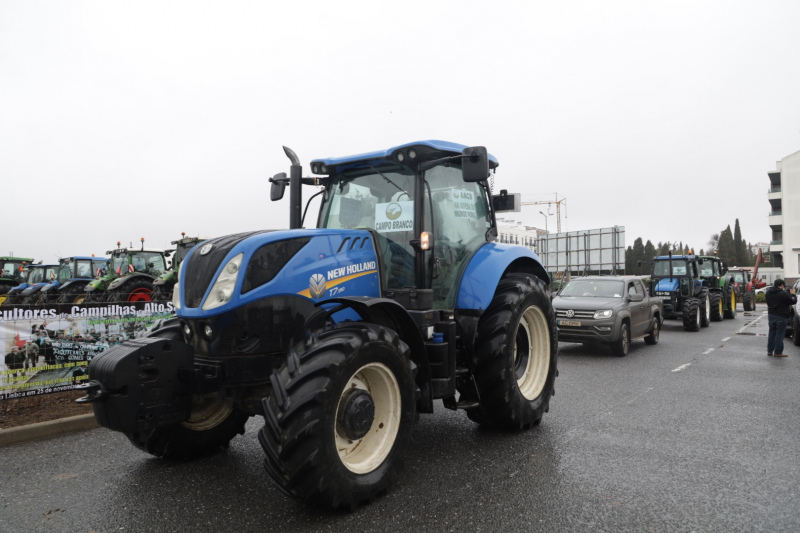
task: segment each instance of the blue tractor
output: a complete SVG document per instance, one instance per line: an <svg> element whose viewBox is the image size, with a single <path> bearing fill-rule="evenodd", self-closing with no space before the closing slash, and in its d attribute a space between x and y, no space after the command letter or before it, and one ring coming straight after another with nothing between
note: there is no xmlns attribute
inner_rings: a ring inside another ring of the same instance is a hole
<svg viewBox="0 0 800 533"><path fill-rule="evenodd" d="M312 177L304 177L295 153L284 147L292 163L290 173L272 177L271 200L280 200L289 185L290 229L241 233L208 240L194 247L180 266L173 302L178 318L144 337L108 350L91 361L85 402L91 402L100 425L125 433L134 445L156 456L187 458L214 452L242 432L249 416L263 415L265 422L257 437L266 455L265 468L283 492L301 501L328 508L353 508L386 490L401 467L419 413L433 413L435 399L451 410L462 409L472 421L496 428L520 430L538 425L549 406L557 373L557 331L548 288L549 279L537 256L525 247L497 243L496 212L518 209L519 195L492 194L489 178L499 162L484 149L439 141L422 141L349 157L312 160ZM321 203L316 229L303 228L301 185L317 187Z"/></svg>
<svg viewBox="0 0 800 533"><path fill-rule="evenodd" d="M83 303L85 286L106 269L108 264L108 259L91 256L73 256L60 259L57 276L52 282L44 286L37 292L33 292L27 296L26 303L34 303L40 306L58 303L66 313L74 305Z"/></svg>

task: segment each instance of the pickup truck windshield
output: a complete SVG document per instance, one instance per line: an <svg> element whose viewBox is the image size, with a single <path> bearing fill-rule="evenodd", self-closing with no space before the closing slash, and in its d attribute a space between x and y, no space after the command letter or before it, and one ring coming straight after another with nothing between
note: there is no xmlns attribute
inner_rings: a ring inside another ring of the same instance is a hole
<svg viewBox="0 0 800 533"><path fill-rule="evenodd" d="M622 281L600 280L575 280L568 283L561 292L559 296L588 297L611 298L621 298L624 293L624 285Z"/></svg>

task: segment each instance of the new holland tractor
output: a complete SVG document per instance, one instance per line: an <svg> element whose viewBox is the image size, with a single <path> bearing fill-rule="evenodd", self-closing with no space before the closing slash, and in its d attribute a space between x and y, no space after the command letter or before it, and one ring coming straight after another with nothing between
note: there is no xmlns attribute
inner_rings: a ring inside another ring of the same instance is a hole
<svg viewBox="0 0 800 533"><path fill-rule="evenodd" d="M292 162L290 174L272 177L271 200L280 200L289 185L290 229L247 232L211 239L193 248L181 265L173 299L178 318L153 331L151 337L129 341L92 359L84 402L91 402L100 425L125 433L133 445L155 456L190 458L214 452L243 431L249 416L265 417L257 437L265 453L265 469L285 494L315 506L351 509L387 490L401 467L419 413L432 413L436 399L452 410L462 409L476 423L493 428L523 430L539 424L554 392L558 347L556 324L547 287L549 278L537 256L525 247L498 243L495 213L519 206L519 195L492 194L489 178L499 162L484 149L439 141L422 141L355 156L313 160L311 177L304 177L294 151L283 148ZM316 229L303 229L301 185L318 186L321 203Z"/></svg>
<svg viewBox="0 0 800 533"><path fill-rule="evenodd" d="M109 255L109 266L103 273L85 287L85 299L86 303L111 302L148 302L152 300L151 296L155 281L166 269L166 255L163 250L149 249L144 248L144 238L141 238L141 249L124 248L117 241L117 249L105 252Z"/></svg>
<svg viewBox="0 0 800 533"><path fill-rule="evenodd" d="M663 307L664 319L681 318L685 331L698 331L702 327L708 327L711 321L720 321L724 318L736 318L736 296L735 283L732 276L725 276L727 269L726 263L715 256L698 256L691 253L675 257L671 254L654 258L651 279L651 295L663 297Z"/></svg>
<svg viewBox="0 0 800 533"><path fill-rule="evenodd" d="M64 312L68 312L71 306L83 303L85 296L84 288L95 278L107 268L108 262L107 258L100 258L92 256L72 256L60 259L56 279L44 286L37 292L33 292L26 296L25 302L41 306L58 303Z"/></svg>

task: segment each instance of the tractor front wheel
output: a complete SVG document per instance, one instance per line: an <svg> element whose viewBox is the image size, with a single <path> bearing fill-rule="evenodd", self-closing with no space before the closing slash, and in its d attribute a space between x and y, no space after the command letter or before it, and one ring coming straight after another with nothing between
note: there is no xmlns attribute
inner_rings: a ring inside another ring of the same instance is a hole
<svg viewBox="0 0 800 533"><path fill-rule="evenodd" d="M363 502L369 502L388 489L401 469L417 416L416 403L415 365L409 360L409 348L394 331L374 324L347 322L313 337L311 341L290 351L283 366L272 375L272 394L263 400L265 424L259 433L259 441L266 454L265 465L267 471L283 492L300 501L330 509L353 509Z"/></svg>
<svg viewBox="0 0 800 533"><path fill-rule="evenodd" d="M755 296L752 291L744 292L743 301L743 307L744 311L755 311Z"/></svg>
<svg viewBox="0 0 800 533"><path fill-rule="evenodd" d="M711 304L707 289L700 294L699 304L700 324L701 327L709 327L710 323L711 311Z"/></svg>
<svg viewBox="0 0 800 533"><path fill-rule="evenodd" d="M683 322L683 326L686 331L691 331L695 332L700 330L701 324L701 317L699 307L699 299L692 297L686 299L684 303L682 316Z"/></svg>
<svg viewBox="0 0 800 533"><path fill-rule="evenodd" d="M480 405L467 411L468 418L483 425L511 429L526 429L539 424L544 413L548 411L550 398L554 393L554 384L557 373L558 340L555 317L546 285L543 281L531 275L514 273L505 275L499 282L493 299L478 322L477 339L472 362L474 381L479 393Z"/></svg>
<svg viewBox="0 0 800 533"><path fill-rule="evenodd" d="M736 291L731 286L728 292L730 293L725 297L725 302L730 307L724 311L724 318L729 319L736 319Z"/></svg>

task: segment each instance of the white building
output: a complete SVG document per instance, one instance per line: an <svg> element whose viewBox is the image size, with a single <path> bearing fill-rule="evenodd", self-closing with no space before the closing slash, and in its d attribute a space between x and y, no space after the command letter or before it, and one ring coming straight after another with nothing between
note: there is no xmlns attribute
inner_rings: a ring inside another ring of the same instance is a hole
<svg viewBox="0 0 800 533"><path fill-rule="evenodd" d="M771 208L768 219L772 234L769 250L773 260L772 267L782 269L784 278L788 282L797 280L800 276L800 150L784 158L776 163L776 170L768 172L770 183L768 198Z"/></svg>
<svg viewBox="0 0 800 533"><path fill-rule="evenodd" d="M547 231L531 226L526 226L521 222L499 218L497 219L498 229L498 237L497 242L514 244L527 247L537 253L536 246L537 238L541 235L545 235Z"/></svg>

